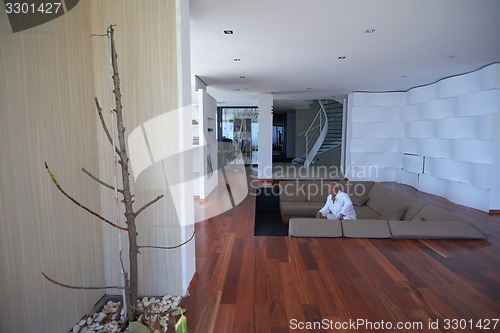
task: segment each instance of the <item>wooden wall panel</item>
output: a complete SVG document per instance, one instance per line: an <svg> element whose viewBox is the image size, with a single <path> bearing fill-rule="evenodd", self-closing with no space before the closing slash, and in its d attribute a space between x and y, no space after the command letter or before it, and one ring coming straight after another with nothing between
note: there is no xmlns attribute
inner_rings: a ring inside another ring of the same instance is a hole
<svg viewBox="0 0 500 333"><path fill-rule="evenodd" d="M190 186L191 194L182 195L183 175L182 159L186 157L184 153L171 154L173 150L179 150L183 143L181 137L182 129L191 130L191 109L178 110L178 76L176 14L176 2L172 0L127 1L126 7L121 0L91 2L92 33L104 34L108 24L115 24L115 38L121 84L121 89L126 131L126 136L133 132L140 142L128 142L132 160L138 156L150 156L149 160L138 162L149 164L140 174L132 169L133 189L136 209L160 194L166 196L139 216L138 225L139 243L163 246L180 244L192 235L194 225L182 228L180 206L187 211L193 211L192 186ZM177 294L182 293L184 261L182 257L184 250L157 250L143 249L139 259L140 270L139 293L148 295ZM95 85L95 93L105 110L110 110L110 82L107 37L93 39L93 50ZM107 284L120 283L120 269L116 231L106 227L103 235L106 267L105 275ZM102 131L98 130L100 175L104 179L112 179L112 167L109 163L112 153L108 142ZM114 218L113 197L106 188L101 193L102 213ZM142 155L130 149L131 147L142 147ZM182 112L190 112L183 126ZM148 125L156 125L168 118L163 128ZM166 158L155 158L163 152L170 152ZM194 267L194 249L192 255ZM194 243L187 246L194 248Z"/></svg>
<svg viewBox="0 0 500 333"><path fill-rule="evenodd" d="M0 332L67 332L81 316L90 309L103 293L102 291L78 291L66 289L46 281L42 276L42 271L64 283L79 285L103 285L104 279L101 233L101 223L64 198L52 183L44 168L45 161L49 164L61 185L73 196L89 207L99 209L99 186L80 171L82 167L92 170L98 170L97 155L96 125L93 104L93 76L89 3L82 1L72 11L55 20L34 28L15 34L11 32L5 12L0 10L0 135L0 254Z"/></svg>

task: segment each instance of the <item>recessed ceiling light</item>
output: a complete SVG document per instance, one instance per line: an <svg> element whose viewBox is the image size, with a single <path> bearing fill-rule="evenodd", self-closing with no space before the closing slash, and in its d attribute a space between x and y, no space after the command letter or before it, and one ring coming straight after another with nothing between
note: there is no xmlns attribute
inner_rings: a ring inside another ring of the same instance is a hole
<svg viewBox="0 0 500 333"><path fill-rule="evenodd" d="M369 28L371 29L367 29L366 28L365 33L373 33L377 30L375 29Z"/></svg>
<svg viewBox="0 0 500 333"><path fill-rule="evenodd" d="M450 59L452 59L456 57L455 55L451 55L447 57Z"/></svg>
<svg viewBox="0 0 500 333"><path fill-rule="evenodd" d="M344 56L340 56L339 55L338 59L342 60L347 58Z"/></svg>
<svg viewBox="0 0 500 333"><path fill-rule="evenodd" d="M233 30L224 30L224 34L227 35L233 35L234 34Z"/></svg>
<svg viewBox="0 0 500 333"><path fill-rule="evenodd" d="M400 76L403 78L404 78L408 77L405 75Z"/></svg>
<svg viewBox="0 0 500 333"><path fill-rule="evenodd" d="M247 76L241 76L238 78L243 79L247 78L245 77Z"/></svg>
<svg viewBox="0 0 500 333"><path fill-rule="evenodd" d="M234 62L239 62L242 60L239 58L234 58L234 60L233 58Z"/></svg>

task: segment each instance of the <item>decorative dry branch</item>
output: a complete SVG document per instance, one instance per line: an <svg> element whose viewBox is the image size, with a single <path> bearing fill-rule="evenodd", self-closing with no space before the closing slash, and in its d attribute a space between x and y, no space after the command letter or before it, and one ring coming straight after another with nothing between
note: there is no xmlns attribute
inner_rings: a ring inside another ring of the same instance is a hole
<svg viewBox="0 0 500 333"><path fill-rule="evenodd" d="M88 175L90 177L100 184L104 186L113 190L116 189L111 185L106 183L98 178L92 174L87 170L84 168L82 168L82 171ZM123 190L119 189L116 190L120 193L123 193Z"/></svg>
<svg viewBox="0 0 500 333"><path fill-rule="evenodd" d="M145 248L162 249L169 249L167 250L175 249L181 247L189 242L193 239L195 235L195 231L194 230L190 238L182 243L174 246L152 246L148 245L138 246L140 248Z"/></svg>
<svg viewBox="0 0 500 333"><path fill-rule="evenodd" d="M154 199L144 205L135 213L136 217L143 211L153 204L165 196L163 195L159 195Z"/></svg>
<svg viewBox="0 0 500 333"><path fill-rule="evenodd" d="M126 288L122 286L112 286L94 287L90 287L74 286L66 284L64 284L53 279L49 277L44 273L42 271L42 275L49 281L57 285L67 288L71 289L84 290L93 290L112 289L120 289L122 290Z"/></svg>
<svg viewBox="0 0 500 333"><path fill-rule="evenodd" d="M50 170L46 162L45 163L45 167L53 182L59 191L64 194L67 198L75 204L91 214L97 217L104 222L107 223L112 226L121 230L127 231L128 229L129 228L123 227L122 227L112 222L99 214L95 212L83 205L71 196L65 192L62 188L58 183L55 177Z"/></svg>
<svg viewBox="0 0 500 333"><path fill-rule="evenodd" d="M114 88L113 93L115 97L115 109L111 111L116 113L115 122L117 130L117 145L112 144L114 141L108 129L103 116L102 109L97 98L95 98L96 107L102 127L118 158L116 162L121 166L121 178L123 189L117 189L124 199L120 201L124 204L126 223L127 227L122 227L114 223L88 208L83 205L64 191L45 162L45 167L53 182L59 191L65 195L69 200L86 211L112 226L121 230L127 231L129 244L129 270L127 271L123 262L121 250L119 259L124 277L124 286L85 287L68 285L57 281L49 277L44 273L41 274L49 281L60 286L73 289L87 289L91 290L100 289L118 289L125 290L125 301L127 313L122 326L129 320L133 319L135 313L139 311L134 305L138 295L138 256L140 248L169 249L173 249L178 248L186 244L193 239L195 235L194 231L190 238L181 244L173 246L148 246L150 245L139 246L137 242L137 234L136 217L149 207L164 197L164 195L160 195L145 204L135 212L132 206L134 202L130 187L129 158L127 152L124 123L123 118L123 108L121 100L120 82L117 63L117 55L115 50L114 35L114 30L112 25L110 25L106 35L98 35L101 36L108 36L110 43L112 73L112 77ZM114 189L114 187L98 178L82 167L82 171L100 184L110 189Z"/></svg>
<svg viewBox="0 0 500 333"><path fill-rule="evenodd" d="M96 107L99 117L101 124L106 135L111 145L113 145L113 141L110 133L105 122L102 112L102 109L99 104L97 97L95 97L95 101ZM115 145L115 149L118 154L119 152L119 151L117 147Z"/></svg>

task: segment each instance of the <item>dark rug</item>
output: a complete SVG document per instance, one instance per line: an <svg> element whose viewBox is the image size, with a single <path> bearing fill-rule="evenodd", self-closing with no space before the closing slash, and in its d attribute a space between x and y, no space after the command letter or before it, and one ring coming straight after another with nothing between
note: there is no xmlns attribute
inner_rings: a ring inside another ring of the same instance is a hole
<svg viewBox="0 0 500 333"><path fill-rule="evenodd" d="M278 187L257 188L256 195L255 222L254 233L255 236L288 236L288 224L283 223L281 217L279 206L279 200Z"/></svg>

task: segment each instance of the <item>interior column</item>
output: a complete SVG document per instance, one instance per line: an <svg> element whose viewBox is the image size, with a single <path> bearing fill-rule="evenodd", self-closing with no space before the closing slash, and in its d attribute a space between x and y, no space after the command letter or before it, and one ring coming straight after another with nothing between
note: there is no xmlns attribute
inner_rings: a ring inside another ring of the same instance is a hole
<svg viewBox="0 0 500 333"><path fill-rule="evenodd" d="M273 118L272 114L273 104L273 95L269 93L262 93L258 95L258 105L259 109L258 122L259 129L258 138L258 142L259 146L258 151L258 179L263 180L272 180L272 130Z"/></svg>

